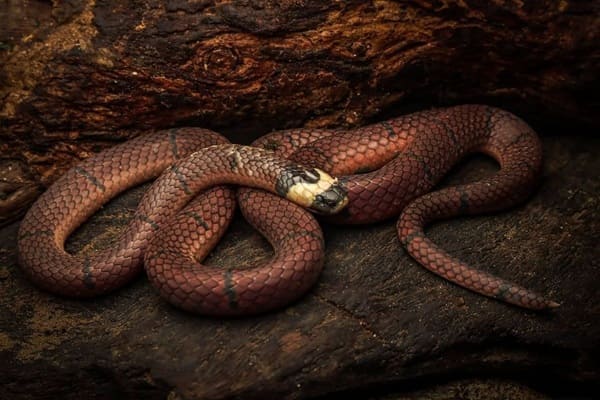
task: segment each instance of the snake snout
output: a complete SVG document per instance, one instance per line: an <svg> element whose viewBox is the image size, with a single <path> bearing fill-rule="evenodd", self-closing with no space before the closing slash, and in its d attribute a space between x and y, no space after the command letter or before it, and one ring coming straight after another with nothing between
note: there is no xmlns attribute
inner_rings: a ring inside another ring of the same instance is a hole
<svg viewBox="0 0 600 400"><path fill-rule="evenodd" d="M326 190L321 193L316 195L313 203L310 208L320 213L327 214L334 214L338 212L348 204L348 197L346 192L340 184L335 183Z"/></svg>

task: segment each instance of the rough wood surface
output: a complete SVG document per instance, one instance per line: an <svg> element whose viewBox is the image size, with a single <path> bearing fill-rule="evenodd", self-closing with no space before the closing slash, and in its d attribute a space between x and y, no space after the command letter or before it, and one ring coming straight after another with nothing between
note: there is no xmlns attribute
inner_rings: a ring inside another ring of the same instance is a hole
<svg viewBox="0 0 600 400"><path fill-rule="evenodd" d="M270 129L297 126L354 126L393 108L396 115L413 103L452 104L475 101L507 106L531 121L552 118L598 126L598 103L585 101L586 93L597 93L600 27L596 0L528 1L501 0L487 1L439 0L389 1L244 1L59 0L51 2L31 0L0 4L0 83L0 221L7 221L24 211L41 190L76 160L117 140L151 128L192 125L238 132L235 140L249 142L251 138Z"/></svg>
<svg viewBox="0 0 600 400"><path fill-rule="evenodd" d="M161 300L143 276L114 294L86 301L66 300L36 290L16 267L16 222L0 230L0 398L14 399L45 398L78 399L130 398L211 399L244 398L266 399L347 398L350 393L369 399L414 398L522 398L591 397L598 392L600 377L600 310L598 295L600 221L598 217L600 182L600 141L589 136L546 136L543 142L546 154L545 170L541 188L526 206L493 216L455 220L434 226L428 234L448 251L477 266L540 291L563 303L561 307L550 313L529 312L475 295L440 279L418 266L400 248L392 221L368 227L345 228L325 226L328 254L325 270L314 290L300 301L280 312L242 319L214 319L195 316L178 311ZM72 237L67 247L72 251L90 251L109 244L131 216L142 191L140 187L113 201ZM238 217L229 234L210 258L210 263L244 267L269 256L267 244ZM445 184L477 179L495 170L493 162L477 157L457 171Z"/></svg>

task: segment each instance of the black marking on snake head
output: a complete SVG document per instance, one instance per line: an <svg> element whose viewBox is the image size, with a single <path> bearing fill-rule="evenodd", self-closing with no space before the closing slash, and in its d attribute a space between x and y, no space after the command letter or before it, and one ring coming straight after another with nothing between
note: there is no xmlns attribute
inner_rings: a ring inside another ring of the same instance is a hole
<svg viewBox="0 0 600 400"><path fill-rule="evenodd" d="M227 296L230 309L238 309L237 295L233 284L232 275L232 271L227 269L224 273L224 291Z"/></svg>
<svg viewBox="0 0 600 400"><path fill-rule="evenodd" d="M386 121L382 121L381 124L388 133L388 137L390 138L394 138L397 137L397 134L394 129L390 124L390 123Z"/></svg>
<svg viewBox="0 0 600 400"><path fill-rule="evenodd" d="M295 165L291 165L284 168L279 175L275 186L276 192L283 197L286 197L290 188L296 184L302 182L315 183L319 181L320 175L315 169L306 169Z"/></svg>
<svg viewBox="0 0 600 400"><path fill-rule="evenodd" d="M95 177L90 173L84 169L80 167L75 167L74 170L76 173L84 177L91 183L103 192L105 191L105 187L100 180Z"/></svg>
<svg viewBox="0 0 600 400"><path fill-rule="evenodd" d="M316 183L321 179L320 174L316 169L312 168L311 169L307 169L301 172L301 177L305 182L312 183Z"/></svg>
<svg viewBox="0 0 600 400"><path fill-rule="evenodd" d="M184 213L186 216L193 218L198 225L202 226L205 230L209 230L209 227L205 220L198 214L196 212L190 211L188 211Z"/></svg>
<svg viewBox="0 0 600 400"><path fill-rule="evenodd" d="M334 210L339 207L343 199L347 198L347 191L343 186L339 185L332 185L326 190L321 193L316 195L313 204L311 205L311 209L329 214Z"/></svg>
<svg viewBox="0 0 600 400"><path fill-rule="evenodd" d="M85 257L83 263L83 281L85 285L88 289L93 289L95 288L95 284L91 271L91 263L89 257Z"/></svg>
<svg viewBox="0 0 600 400"><path fill-rule="evenodd" d="M178 149L176 140L177 130L178 129L174 128L169 130L169 141L171 148L172 153L175 159L178 159L179 157L178 153Z"/></svg>

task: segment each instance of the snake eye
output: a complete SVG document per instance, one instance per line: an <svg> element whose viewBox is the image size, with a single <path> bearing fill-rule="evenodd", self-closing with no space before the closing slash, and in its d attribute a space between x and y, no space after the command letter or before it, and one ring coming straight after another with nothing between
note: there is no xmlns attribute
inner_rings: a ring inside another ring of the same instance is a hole
<svg viewBox="0 0 600 400"><path fill-rule="evenodd" d="M320 174L314 169L308 169L304 171L301 175L304 180L309 183L317 183L320 179Z"/></svg>

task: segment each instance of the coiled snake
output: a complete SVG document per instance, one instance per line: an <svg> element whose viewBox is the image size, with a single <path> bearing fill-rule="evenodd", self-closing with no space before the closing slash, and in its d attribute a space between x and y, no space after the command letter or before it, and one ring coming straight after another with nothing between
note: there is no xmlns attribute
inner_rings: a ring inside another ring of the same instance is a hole
<svg viewBox="0 0 600 400"><path fill-rule="evenodd" d="M141 136L95 155L68 171L35 202L20 225L18 245L19 262L28 277L41 288L65 296L88 297L105 293L124 285L145 268L150 280L164 298L182 309L205 314L250 314L281 307L305 293L317 280L325 258L323 238L317 221L303 206L325 215L333 222L357 224L379 221L402 214L396 224L400 241L421 265L452 282L485 295L531 309L554 308L558 304L520 286L475 269L448 255L425 236L423 227L431 221L458 215L495 211L521 202L531 193L541 169L541 144L529 125L506 111L482 105L466 105L420 112L349 131L299 129L275 132L259 139L251 147L229 144L221 135L200 128L180 128ZM89 257L72 256L64 251L64 242L73 231L107 201L125 189L160 175L142 199L131 222L114 246ZM224 184L235 184L262 189L241 188L237 196L244 216L266 236L275 249L275 257L266 265L250 270L233 270L199 265L228 227L235 205L235 192ZM501 168L494 176L480 181L430 192L432 188L459 159L472 152L483 152L497 159Z"/></svg>

